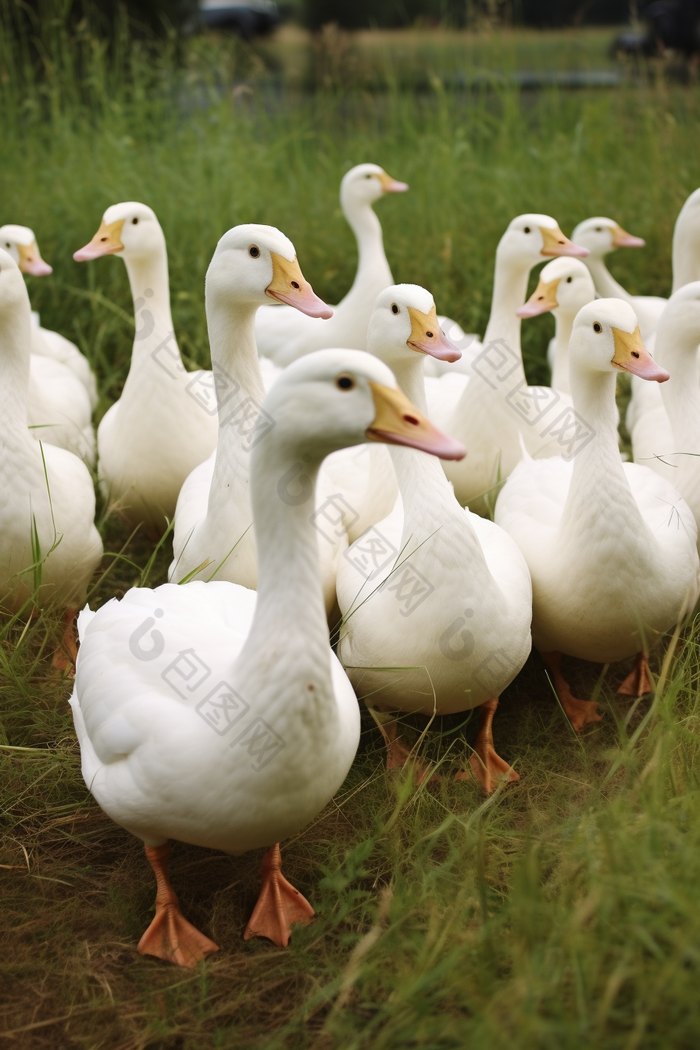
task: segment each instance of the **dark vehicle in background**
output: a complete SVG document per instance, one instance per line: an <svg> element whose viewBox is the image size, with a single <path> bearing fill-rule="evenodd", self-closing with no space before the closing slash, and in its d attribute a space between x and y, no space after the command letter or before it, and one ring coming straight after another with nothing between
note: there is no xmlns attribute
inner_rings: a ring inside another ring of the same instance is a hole
<svg viewBox="0 0 700 1050"><path fill-rule="evenodd" d="M276 3L271 0L220 0L201 0L194 28L218 30L233 33L247 40L269 33L281 22L282 17Z"/></svg>
<svg viewBox="0 0 700 1050"><path fill-rule="evenodd" d="M635 30L627 30L620 34L615 41L614 50L619 53L653 56L668 51L672 51L687 59L700 54L700 0L653 0L638 11L640 16L647 25L647 29Z"/></svg>

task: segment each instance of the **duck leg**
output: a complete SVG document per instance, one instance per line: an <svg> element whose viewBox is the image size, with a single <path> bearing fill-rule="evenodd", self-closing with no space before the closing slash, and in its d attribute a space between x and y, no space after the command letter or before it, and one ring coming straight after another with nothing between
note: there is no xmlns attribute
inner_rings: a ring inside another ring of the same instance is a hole
<svg viewBox="0 0 700 1050"><path fill-rule="evenodd" d="M647 651L640 651L635 658L635 665L632 671L625 679L617 690L617 693L638 698L653 691L653 687L649 672L648 655Z"/></svg>
<svg viewBox="0 0 700 1050"><path fill-rule="evenodd" d="M266 853L261 864L262 889L244 935L245 940L255 936L268 938L280 947L287 947L291 934L291 924L299 922L308 923L315 913L312 907L299 891L295 889L281 873L281 854L279 844L274 844Z"/></svg>
<svg viewBox="0 0 700 1050"><path fill-rule="evenodd" d="M598 710L598 702L581 700L573 695L568 684L562 674L560 669L562 653L553 651L541 654L544 663L552 678L555 690L562 706L574 729L579 733L588 722L602 721L602 716Z"/></svg>
<svg viewBox="0 0 700 1050"><path fill-rule="evenodd" d="M480 705L483 712L483 719L474 747L474 752L470 757L471 774L466 771L460 771L454 779L459 780L469 779L471 775L480 783L485 793L490 794L503 778L507 783L520 781L520 775L504 760L495 751L492 728L493 720L499 701L497 696Z"/></svg>
<svg viewBox="0 0 700 1050"><path fill-rule="evenodd" d="M139 941L138 950L141 954L154 956L183 967L192 968L208 954L219 950L218 946L189 923L182 914L177 897L169 882L168 869L171 848L169 842L157 847L145 847L146 854L156 878L157 888L154 919Z"/></svg>
<svg viewBox="0 0 700 1050"><path fill-rule="evenodd" d="M75 621L79 611L76 607L67 607L63 613L64 631L60 647L56 651L52 659L52 666L59 670L69 670L74 673L77 657L77 642Z"/></svg>
<svg viewBox="0 0 700 1050"><path fill-rule="evenodd" d="M394 714L383 712L367 704L369 710L383 737L386 747L386 769L403 768L409 761L413 766L413 784L419 786L429 775L429 782L437 782L440 777L436 774L430 776L431 767L422 762L411 750L403 739L398 733L398 723Z"/></svg>

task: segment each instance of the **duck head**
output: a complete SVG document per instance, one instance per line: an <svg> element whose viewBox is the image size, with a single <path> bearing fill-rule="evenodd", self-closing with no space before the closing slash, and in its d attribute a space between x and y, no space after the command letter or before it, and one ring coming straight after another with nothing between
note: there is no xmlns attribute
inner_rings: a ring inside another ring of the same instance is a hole
<svg viewBox="0 0 700 1050"><path fill-rule="evenodd" d="M417 354L425 354L445 362L455 362L461 358L461 350L451 343L440 327L434 301L430 292L418 285L402 284L388 287L377 298L368 329L368 345L372 353L391 367L395 367L400 361L412 358Z"/></svg>
<svg viewBox="0 0 700 1050"><path fill-rule="evenodd" d="M519 318L530 318L549 311L561 311L573 316L585 305L595 299L595 287L589 271L585 264L577 259L563 257L548 263L540 272L538 285L526 303L517 309L516 313Z"/></svg>
<svg viewBox="0 0 700 1050"><path fill-rule="evenodd" d="M588 249L573 242L566 237L555 220L551 216L535 213L527 213L518 216L510 222L498 245L497 252L498 259L509 259L519 263L529 263L532 267L545 258L564 256L583 258L589 254Z"/></svg>
<svg viewBox="0 0 700 1050"><path fill-rule="evenodd" d="M105 211L99 228L89 243L74 253L73 258L79 262L92 260L109 254L121 254L125 259L151 256L154 252L165 251L165 237L153 209L139 202L123 202L111 206Z"/></svg>
<svg viewBox="0 0 700 1050"><path fill-rule="evenodd" d="M6 224L0 228L0 248L9 254L19 268L22 273L38 276L45 276L52 273L52 267L42 259L33 231L28 227L12 224Z"/></svg>
<svg viewBox="0 0 700 1050"><path fill-rule="evenodd" d="M240 302L258 306L273 300L292 306L311 317L330 318L333 312L313 291L301 272L292 242L275 227L257 224L243 224L230 229L219 241L207 272L206 293L208 302L218 298L229 301L233 295Z"/></svg>
<svg viewBox="0 0 700 1050"><path fill-rule="evenodd" d="M621 247L645 247L645 241L641 238L628 233L613 220L605 217L592 217L578 224L572 234L572 240L586 247L592 256L601 258L605 255Z"/></svg>
<svg viewBox="0 0 700 1050"><path fill-rule="evenodd" d="M358 165L348 171L341 181L340 198L342 207L364 204L370 205L387 193L406 192L409 188L408 184L395 180L378 165L366 163Z"/></svg>
<svg viewBox="0 0 700 1050"><path fill-rule="evenodd" d="M625 371L646 380L664 382L670 378L669 373L656 364L642 341L636 315L631 306L622 299L596 299L582 308L574 320L569 353L572 361L592 372L608 372Z"/></svg>

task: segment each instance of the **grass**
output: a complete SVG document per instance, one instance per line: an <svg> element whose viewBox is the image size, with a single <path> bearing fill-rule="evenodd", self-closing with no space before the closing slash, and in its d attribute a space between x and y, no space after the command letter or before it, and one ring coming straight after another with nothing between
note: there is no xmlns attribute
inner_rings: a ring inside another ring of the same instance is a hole
<svg viewBox="0 0 700 1050"><path fill-rule="evenodd" d="M537 656L504 695L496 720L497 747L522 775L520 783L485 800L472 782L454 783L449 775L466 762L476 725L465 717L437 720L422 746L446 774L439 784L415 789L404 775L384 776L379 735L366 718L358 758L338 798L284 850L285 871L316 907L317 920L295 932L288 951L241 937L257 893L258 854L237 858L176 844L171 875L187 915L223 949L191 974L139 957L134 948L151 915L155 887L140 845L105 818L85 790L67 701L71 681L50 668L61 627L51 613L0 625L0 787L2 831L0 854L5 948L0 959L1 1031L9 1045L39 1050L199 1050L235 1047L293 1050L577 1048L664 1050L697 1046L700 1031L697 985L700 962L700 792L699 629L687 629L672 654L660 646L651 667L662 680L654 698L632 706L613 692L629 668L615 666L598 684L598 668L572 662L569 669L582 696L599 687L606 720L577 739L558 708ZM71 72L69 52L40 80L1 80L5 164L0 171L3 220L31 224L56 274L29 287L44 324L76 341L96 365L103 412L118 394L128 366L132 329L126 275L118 259L78 266L70 254L90 238L108 204L133 198L154 206L169 244L174 319L181 346L192 363L208 360L202 293L204 273L218 236L239 221L273 222L293 238L303 270L321 295L334 302L351 283L356 255L336 202L339 177L351 164L371 158L411 185L410 194L378 205L394 277L433 289L439 309L482 332L489 305L493 251L506 222L523 209L553 213L567 232L587 214L606 213L648 240L647 250L614 257L614 273L634 291L667 294L670 283L670 237L677 210L698 181L697 88L638 81L617 90L519 94L507 86L457 93L439 86L414 96L389 83L381 94L337 89L314 95L281 90L261 67L270 44L242 55L226 44L196 41L182 75L145 45L128 48L129 77L109 55ZM170 557L110 518L101 524L108 556L91 602L97 604L137 583L162 583ZM553 323L546 316L523 326L530 379L544 379L544 349Z"/></svg>

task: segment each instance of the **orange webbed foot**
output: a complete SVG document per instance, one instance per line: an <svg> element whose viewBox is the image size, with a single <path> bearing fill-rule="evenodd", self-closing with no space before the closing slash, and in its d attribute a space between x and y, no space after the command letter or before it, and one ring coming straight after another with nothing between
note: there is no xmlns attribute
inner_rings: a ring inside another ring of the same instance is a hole
<svg viewBox="0 0 700 1050"><path fill-rule="evenodd" d="M589 723L601 721L603 716L600 712L596 701L587 701L581 700L574 696L560 669L562 653L553 651L541 654L545 664L550 674L557 697L572 726L579 733Z"/></svg>
<svg viewBox="0 0 700 1050"><path fill-rule="evenodd" d="M456 775L455 780L467 780L473 776L480 784L486 794L491 794L502 780L508 783L520 781L520 775L503 759L496 752L493 740L493 719L498 706L498 697L490 699L480 706L483 712L483 719L474 749L469 761L471 772L461 771Z"/></svg>
<svg viewBox="0 0 700 1050"><path fill-rule="evenodd" d="M65 610L63 617L65 628L60 647L56 651L52 659L52 668L62 671L66 671L73 675L75 671L78 650L77 645L76 626L75 622L79 609L71 607Z"/></svg>
<svg viewBox="0 0 700 1050"><path fill-rule="evenodd" d="M195 928L183 915L176 900L157 908L155 917L139 941L138 950L141 954L154 956L182 967L193 968L209 954L219 950L219 946Z"/></svg>
<svg viewBox="0 0 700 1050"><path fill-rule="evenodd" d="M479 783L486 794L492 793L502 780L508 783L514 783L520 781L520 775L503 759L496 752L492 746L485 750L475 749L475 753L471 755L469 761L471 772L461 771L456 775L455 780L465 780L473 776Z"/></svg>
<svg viewBox="0 0 700 1050"><path fill-rule="evenodd" d="M278 843L267 851L261 865L262 887L259 897L244 934L246 941L252 937L265 937L280 947L287 947L291 934L291 924L296 923L308 923L315 914L313 908L303 896L281 873L281 855Z"/></svg>
<svg viewBox="0 0 700 1050"><path fill-rule="evenodd" d="M617 690L617 694L639 698L653 691L653 685L650 676L647 655L645 652L641 652L636 655L634 668L624 680Z"/></svg>
<svg viewBox="0 0 700 1050"><path fill-rule="evenodd" d="M185 919L181 911L178 899L169 882L168 866L171 849L169 843L156 847L145 846L147 856L156 877L157 886L156 913L150 925L139 941L138 950L141 954L154 956L183 967L192 968L208 954L218 951L219 947Z"/></svg>

